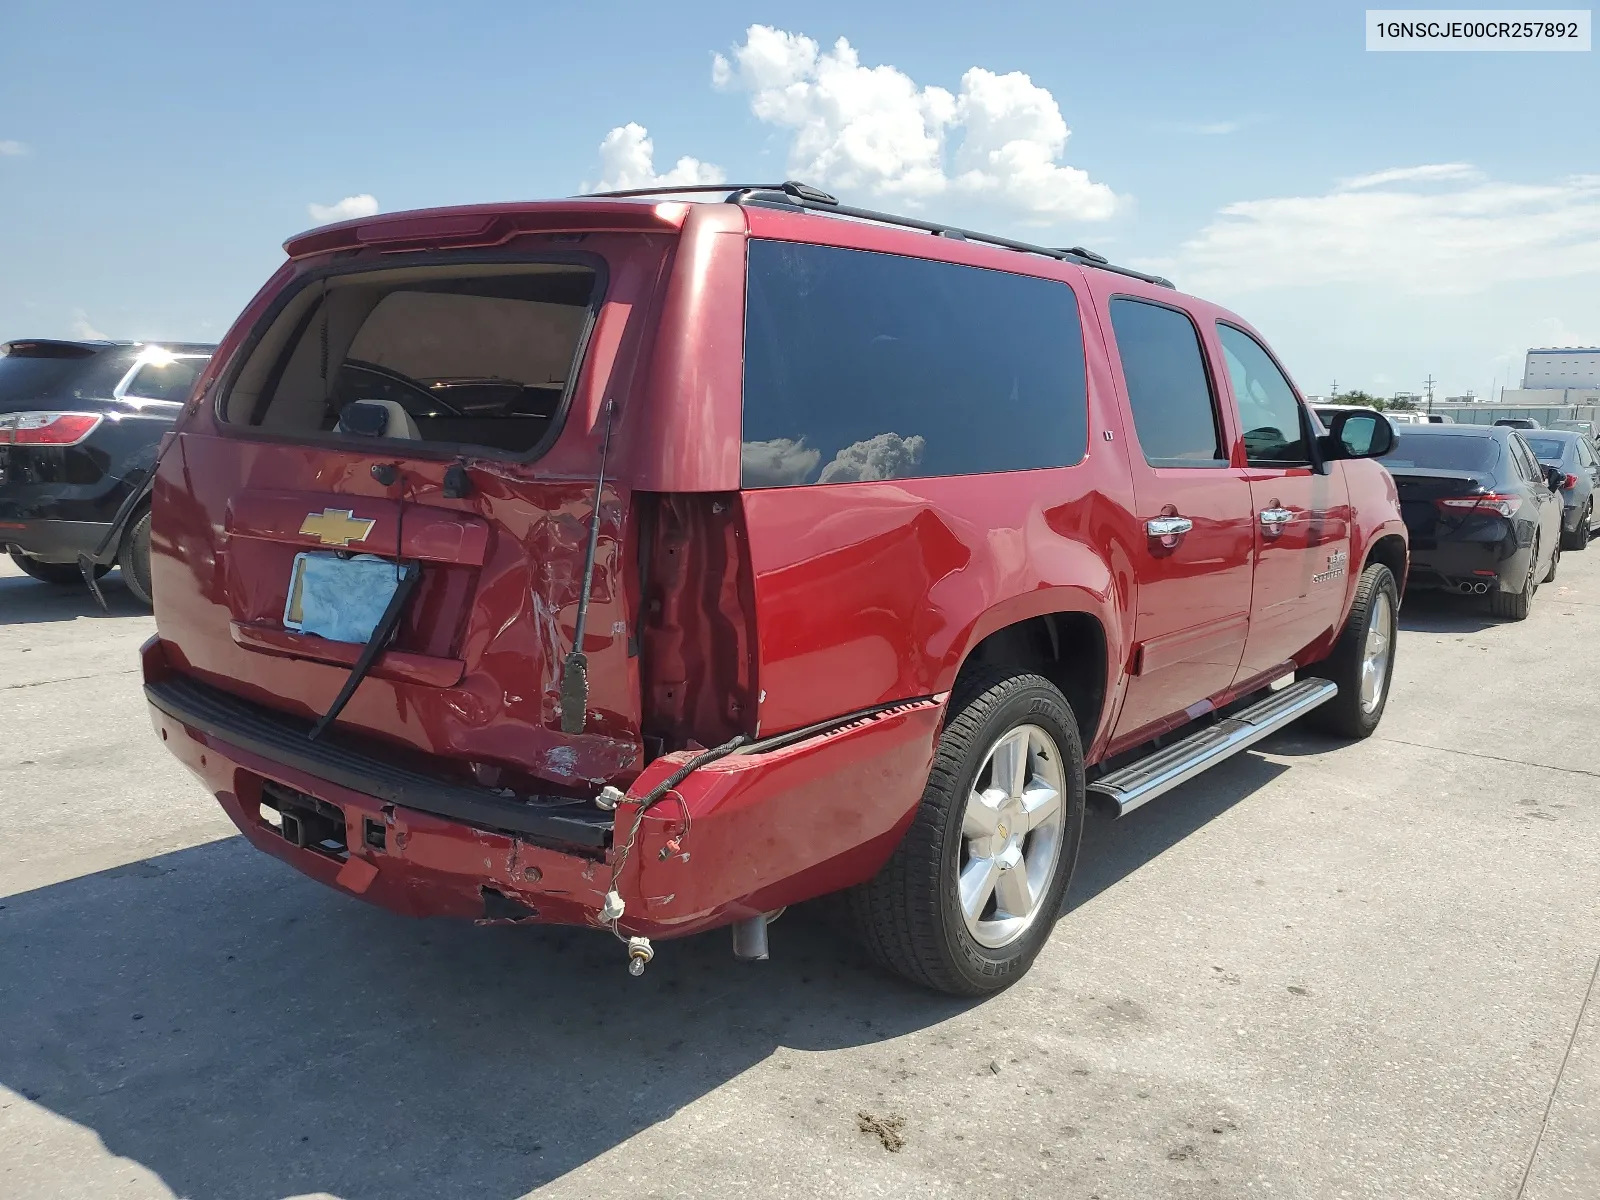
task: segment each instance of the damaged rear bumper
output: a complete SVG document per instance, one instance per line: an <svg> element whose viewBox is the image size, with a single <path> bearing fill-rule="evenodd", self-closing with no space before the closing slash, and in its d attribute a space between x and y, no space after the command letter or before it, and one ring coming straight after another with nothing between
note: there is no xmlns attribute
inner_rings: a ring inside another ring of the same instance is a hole
<svg viewBox="0 0 1600 1200"><path fill-rule="evenodd" d="M562 809L439 782L350 750L295 739L292 721L165 670L157 643L146 651L147 693L153 725L170 750L199 777L250 842L322 882L402 914L597 926L615 855L610 828L631 829L640 798L671 774L688 756L671 754L649 765L612 815L584 803ZM628 904L621 931L656 938L687 935L847 887L871 877L884 864L915 812L931 762L946 699L942 695L907 702L797 739L774 739L709 764L691 774L647 812L617 888Z"/></svg>

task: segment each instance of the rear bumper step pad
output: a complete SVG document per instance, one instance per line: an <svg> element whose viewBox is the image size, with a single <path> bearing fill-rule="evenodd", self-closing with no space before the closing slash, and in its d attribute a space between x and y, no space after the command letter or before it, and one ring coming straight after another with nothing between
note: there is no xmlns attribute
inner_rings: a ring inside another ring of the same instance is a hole
<svg viewBox="0 0 1600 1200"><path fill-rule="evenodd" d="M267 759L378 800L485 829L525 836L534 841L602 851L609 845L614 816L567 796L512 798L487 789L444 781L385 761L368 752L345 745L332 733L315 742L306 738L312 723L270 710L191 679L177 676L144 685L147 699L156 708L192 729Z"/></svg>
<svg viewBox="0 0 1600 1200"><path fill-rule="evenodd" d="M1112 801L1120 817L1183 783L1226 758L1260 740L1337 695L1337 685L1328 680L1308 678L1274 692L1265 699L1178 742L1088 784L1088 790Z"/></svg>

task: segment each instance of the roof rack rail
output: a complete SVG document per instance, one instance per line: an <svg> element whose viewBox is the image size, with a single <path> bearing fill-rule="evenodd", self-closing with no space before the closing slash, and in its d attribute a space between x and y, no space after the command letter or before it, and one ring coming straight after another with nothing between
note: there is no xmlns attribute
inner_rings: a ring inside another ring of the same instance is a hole
<svg viewBox="0 0 1600 1200"><path fill-rule="evenodd" d="M628 198L661 195L728 192L727 202L739 203L739 198L749 193L781 193L796 199L805 199L828 205L837 204L836 199L824 191L797 181L769 184L735 184L721 183L661 186L597 192L585 194L597 198Z"/></svg>
<svg viewBox="0 0 1600 1200"><path fill-rule="evenodd" d="M845 205L828 193L802 182L790 180L777 184L713 184L679 185L593 193L595 197L618 198L727 191L725 202L778 207L791 207L869 222L920 230L937 236L980 243L1108 271L1174 290L1176 286L1168 279L1110 263L1105 257L1081 247L1052 248L976 231L957 226Z"/></svg>

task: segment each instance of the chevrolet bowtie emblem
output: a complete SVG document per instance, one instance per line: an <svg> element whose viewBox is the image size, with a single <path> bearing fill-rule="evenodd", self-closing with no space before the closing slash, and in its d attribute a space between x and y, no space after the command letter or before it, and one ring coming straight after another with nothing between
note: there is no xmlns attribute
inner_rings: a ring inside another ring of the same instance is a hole
<svg viewBox="0 0 1600 1200"><path fill-rule="evenodd" d="M309 513L298 531L302 535L316 537L325 546L347 546L353 541L362 541L369 535L376 524L375 520L356 518L351 510L328 508L319 513Z"/></svg>

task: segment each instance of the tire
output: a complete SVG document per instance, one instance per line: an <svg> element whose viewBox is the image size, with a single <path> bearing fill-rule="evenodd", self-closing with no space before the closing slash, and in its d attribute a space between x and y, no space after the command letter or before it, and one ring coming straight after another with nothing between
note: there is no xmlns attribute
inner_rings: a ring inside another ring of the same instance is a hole
<svg viewBox="0 0 1600 1200"><path fill-rule="evenodd" d="M44 562L14 549L10 551L10 558L24 573L41 582L57 585L82 584L83 578L77 563L67 564ZM95 570L97 579L105 574L110 568L102 567Z"/></svg>
<svg viewBox="0 0 1600 1200"><path fill-rule="evenodd" d="M878 964L922 986L952 995L977 996L1002 990L1025 974L1049 937L1072 874L1082 834L1085 802L1084 764L1077 723L1065 697L1049 680L1016 668L985 667L954 695L920 805L904 838L880 873L846 895L851 923L859 940ZM982 808L976 790L983 777L992 779L995 762L1013 762L1025 745L1024 774L1031 785L1048 784L1058 793L1054 813L1022 835L1017 821L1031 818L1003 788L985 787L983 797L999 797L999 808ZM1025 920L1009 916L1000 897L1021 884L1032 906ZM974 887L979 912L969 920L958 897L963 878L970 884L987 879L989 891ZM970 835L973 827L993 828L994 834Z"/></svg>
<svg viewBox="0 0 1600 1200"><path fill-rule="evenodd" d="M1563 549L1563 542L1558 540L1552 553L1549 570L1541 580L1541 584L1553 582L1556 578Z"/></svg>
<svg viewBox="0 0 1600 1200"><path fill-rule="evenodd" d="M1580 516L1574 531L1563 531L1562 548L1566 550L1579 551L1585 550L1590 540L1593 505L1592 498Z"/></svg>
<svg viewBox="0 0 1600 1200"><path fill-rule="evenodd" d="M1538 587L1537 572L1537 558L1539 550L1539 537L1535 534L1528 574L1521 589L1517 592L1506 592L1497 588L1491 591L1489 596L1491 613L1498 618L1517 621L1525 620L1529 614L1533 597Z"/></svg>
<svg viewBox="0 0 1600 1200"><path fill-rule="evenodd" d="M1319 731L1346 738L1363 739L1374 733L1385 711L1390 692L1398 634L1399 593L1392 571L1382 563L1371 563L1361 572L1351 610L1329 657L1305 669L1301 675L1328 679L1338 685L1338 695L1306 714L1305 724ZM1381 660L1370 657L1369 652L1381 653ZM1375 638L1383 639L1381 647L1373 644ZM1375 620L1381 628L1374 632Z"/></svg>
<svg viewBox="0 0 1600 1200"><path fill-rule="evenodd" d="M151 516L149 509L145 509L126 531L119 552L118 561L126 587L145 607L152 607L152 596L150 566L150 538Z"/></svg>

